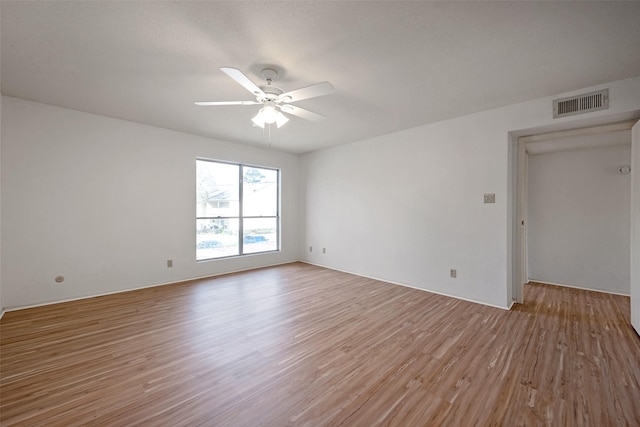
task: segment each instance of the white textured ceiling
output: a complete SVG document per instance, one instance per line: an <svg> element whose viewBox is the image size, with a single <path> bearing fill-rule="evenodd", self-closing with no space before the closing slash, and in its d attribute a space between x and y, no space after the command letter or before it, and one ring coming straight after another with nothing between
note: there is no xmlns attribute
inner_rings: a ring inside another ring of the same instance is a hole
<svg viewBox="0 0 640 427"><path fill-rule="evenodd" d="M259 106L196 107L194 100L252 100L252 95L219 70L221 66L237 67L260 85L260 71L266 64L279 70L277 85L288 91L326 80L337 88L333 95L301 101L296 105L327 116L322 123L313 123L294 117L283 128L271 131L271 148L300 153L371 137L495 107L640 75L640 2L320 2L220 2L19 2L1 1L1 92L6 95L235 142L267 146L267 138L249 122Z"/></svg>

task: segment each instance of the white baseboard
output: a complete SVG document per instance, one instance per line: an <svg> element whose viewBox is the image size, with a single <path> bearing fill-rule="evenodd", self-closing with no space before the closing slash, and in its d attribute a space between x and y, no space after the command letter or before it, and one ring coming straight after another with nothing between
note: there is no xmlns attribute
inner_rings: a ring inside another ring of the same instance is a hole
<svg viewBox="0 0 640 427"><path fill-rule="evenodd" d="M598 289L582 287L574 285L567 284L557 283L530 278L528 282L533 282L550 285L557 286L566 287L576 289L596 292L617 295L626 296L630 296L630 294Z"/></svg>
<svg viewBox="0 0 640 427"><path fill-rule="evenodd" d="M180 280L142 286L121 290L82 296L66 299L46 302L37 304L13 307L7 307L3 309L0 319L5 312L22 310L32 308L86 299L138 290L199 280L230 274L287 264L296 262L300 262L324 268L331 270L338 271L383 282L418 290L456 299L509 311L513 306L513 301L508 307L491 304L484 302L448 294L442 292L421 288L404 283L396 282L376 277L361 274L346 270L331 267L303 260L293 260L290 261L262 266L236 270ZM538 281L539 283L554 284Z"/></svg>
<svg viewBox="0 0 640 427"><path fill-rule="evenodd" d="M392 284L410 288L439 295L456 299L487 306L504 310L510 310L513 305L513 301L508 307L491 304L484 302L471 299L448 294L441 292L421 288L403 283L397 282L357 273L349 271L314 263L304 260L300 260L300 262L316 266L346 273L379 281Z"/></svg>
<svg viewBox="0 0 640 427"><path fill-rule="evenodd" d="M82 296L59 300L45 302L36 304L10 307L5 307L2 313L11 311L15 311L45 306L62 303L76 301L103 296L116 294L151 288L200 280L225 275L271 267L298 262L296 259L292 261L289 261L261 266L235 270L231 271L202 276L155 284L147 285L120 290Z"/></svg>

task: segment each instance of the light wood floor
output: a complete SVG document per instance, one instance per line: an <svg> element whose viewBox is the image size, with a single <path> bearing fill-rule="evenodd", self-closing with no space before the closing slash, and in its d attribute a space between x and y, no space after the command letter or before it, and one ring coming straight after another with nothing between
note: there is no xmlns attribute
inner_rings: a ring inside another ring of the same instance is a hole
<svg viewBox="0 0 640 427"><path fill-rule="evenodd" d="M362 426L385 425L410 426L536 426L640 426L640 340L629 324L629 298L533 283L525 287L526 304L506 311L299 263L207 279L8 313L0 321L0 424L38 426L108 425L113 426L161 425L298 426Z"/></svg>

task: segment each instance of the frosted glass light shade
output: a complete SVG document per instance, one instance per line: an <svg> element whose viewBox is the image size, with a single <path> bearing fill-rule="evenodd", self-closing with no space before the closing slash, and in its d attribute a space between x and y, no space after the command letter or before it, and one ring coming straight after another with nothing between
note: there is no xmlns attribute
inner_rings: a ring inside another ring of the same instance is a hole
<svg viewBox="0 0 640 427"><path fill-rule="evenodd" d="M257 126L264 128L265 124L271 124L276 123L278 128L282 126L290 120L279 111L277 111L275 107L267 105L261 109L256 116L252 118L252 122Z"/></svg>
<svg viewBox="0 0 640 427"><path fill-rule="evenodd" d="M272 124L276 122L278 112L276 111L275 107L268 105L261 109L259 113L266 124L267 123Z"/></svg>
<svg viewBox="0 0 640 427"><path fill-rule="evenodd" d="M277 113L276 123L278 128L279 128L288 122L289 120L287 117L280 112Z"/></svg>

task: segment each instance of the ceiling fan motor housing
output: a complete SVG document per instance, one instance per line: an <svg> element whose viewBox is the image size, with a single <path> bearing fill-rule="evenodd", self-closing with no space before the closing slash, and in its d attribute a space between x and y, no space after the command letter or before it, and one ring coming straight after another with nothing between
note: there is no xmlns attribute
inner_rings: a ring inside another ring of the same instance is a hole
<svg viewBox="0 0 640 427"><path fill-rule="evenodd" d="M280 88L275 86L269 85L264 85L259 87L264 93L264 97L263 94L258 95L257 99L259 102L274 101L278 100L279 95L285 92Z"/></svg>
<svg viewBox="0 0 640 427"><path fill-rule="evenodd" d="M258 102L278 101L279 95L285 92L280 88L272 85L272 81L277 77L277 71L270 68L266 68L261 71L261 76L267 81L267 85L260 86L260 88L264 93L264 97L261 93L257 98Z"/></svg>

